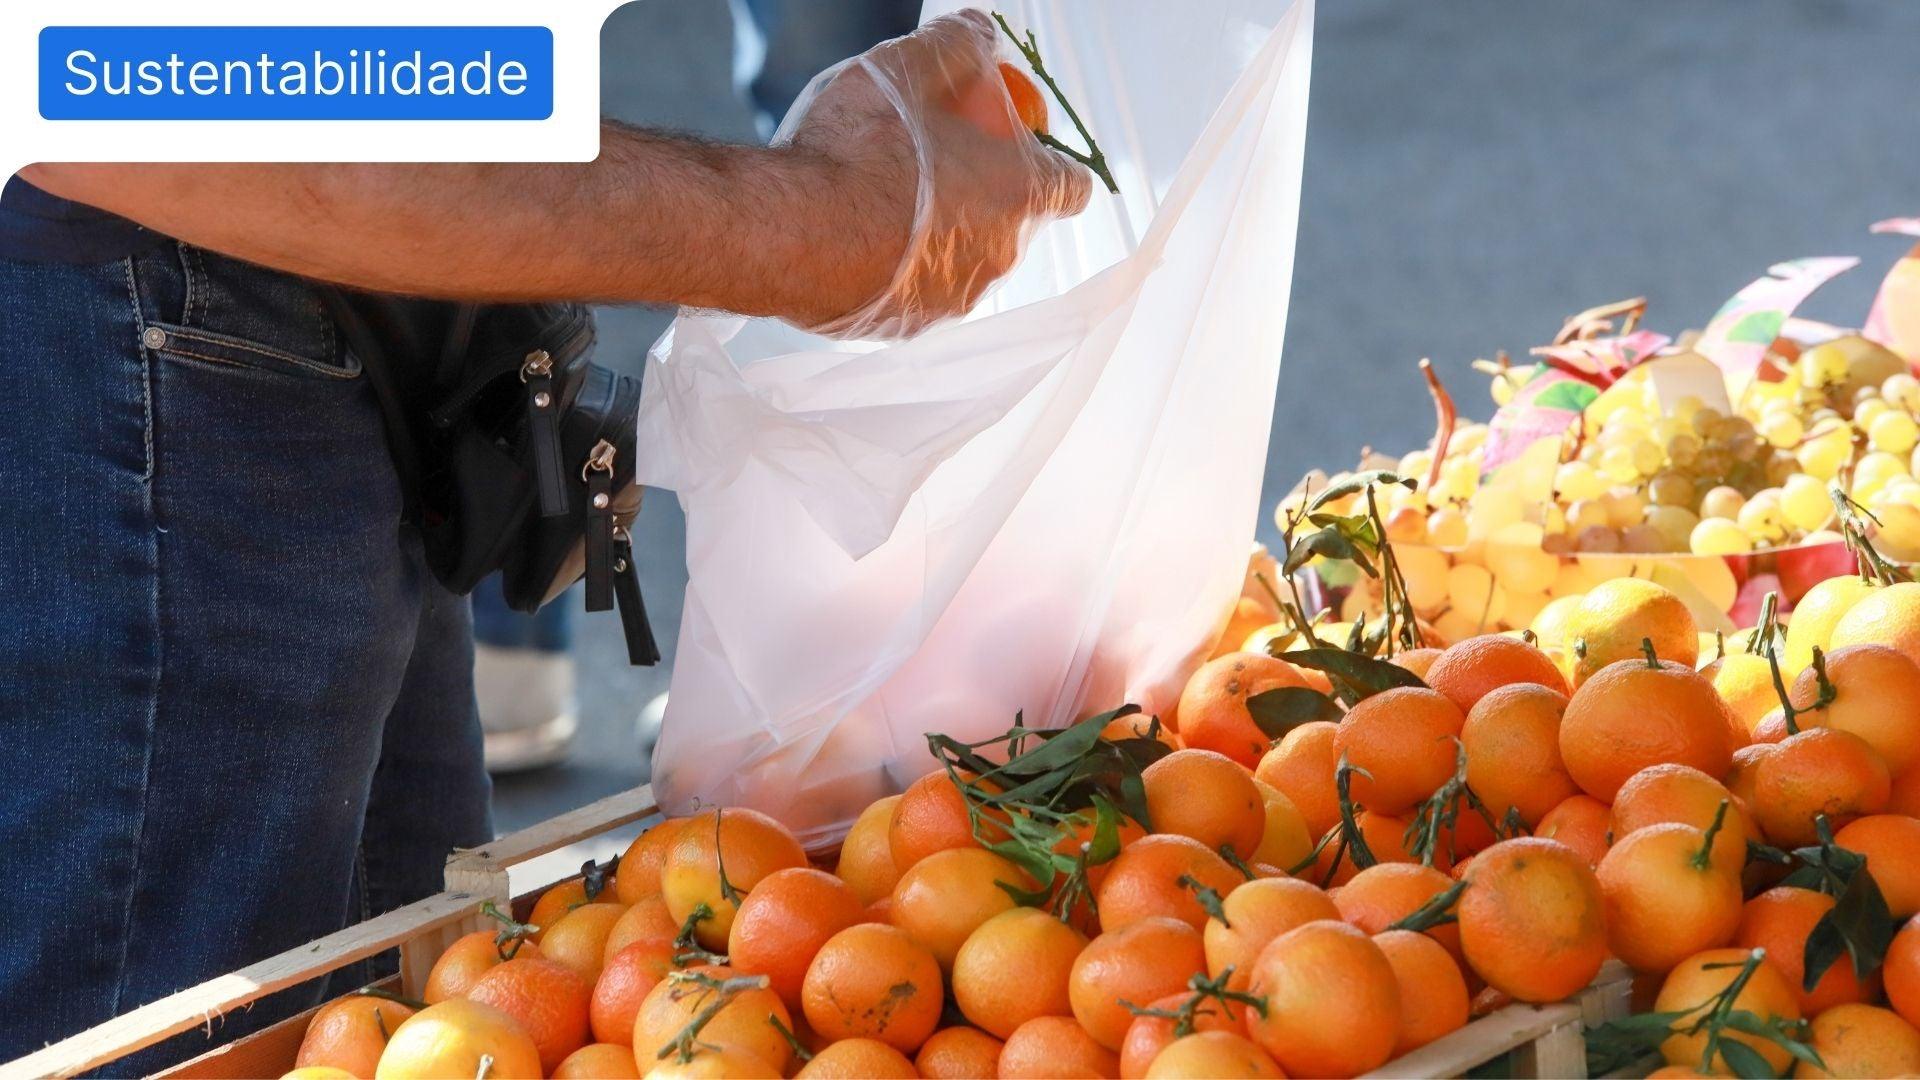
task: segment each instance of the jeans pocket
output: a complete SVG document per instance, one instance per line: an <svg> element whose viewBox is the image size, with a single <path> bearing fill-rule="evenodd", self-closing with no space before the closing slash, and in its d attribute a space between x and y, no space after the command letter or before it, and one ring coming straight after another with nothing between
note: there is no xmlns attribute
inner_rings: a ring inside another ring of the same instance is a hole
<svg viewBox="0 0 1920 1080"><path fill-rule="evenodd" d="M334 355L320 358L299 355L250 338L167 323L149 322L143 332L142 344L161 355L194 363L202 363L288 374L347 380L360 376L361 368L358 358L346 350L337 350Z"/></svg>
<svg viewBox="0 0 1920 1080"><path fill-rule="evenodd" d="M323 379L350 380L360 375L361 365L341 341L312 281L185 244L177 244L174 251L157 253L137 267L145 313L142 344L159 355L194 365L212 365L228 371L245 371Z"/></svg>

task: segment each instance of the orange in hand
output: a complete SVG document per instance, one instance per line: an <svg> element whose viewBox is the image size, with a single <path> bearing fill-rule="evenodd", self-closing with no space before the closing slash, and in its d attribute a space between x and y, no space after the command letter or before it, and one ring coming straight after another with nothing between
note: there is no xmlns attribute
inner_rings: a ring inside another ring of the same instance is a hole
<svg viewBox="0 0 1920 1080"><path fill-rule="evenodd" d="M1003 82L1012 101L1015 113L1024 127L1035 133L1046 133L1048 129L1048 106L1040 89L1026 74L1010 63L1002 61L998 66Z"/></svg>

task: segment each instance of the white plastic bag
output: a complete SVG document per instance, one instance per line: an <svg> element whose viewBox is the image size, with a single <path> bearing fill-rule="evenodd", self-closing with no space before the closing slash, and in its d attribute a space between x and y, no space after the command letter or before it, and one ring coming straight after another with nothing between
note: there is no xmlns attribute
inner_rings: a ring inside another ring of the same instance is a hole
<svg viewBox="0 0 1920 1080"><path fill-rule="evenodd" d="M1023 262L969 319L887 346L815 338L778 323L685 312L652 351L640 419L640 480L677 491L687 514L689 582L664 728L654 759L654 792L671 813L702 802L756 807L788 823L811 847L833 841L864 806L933 768L925 732L976 740L1008 728L1019 711L1030 726L1058 726L1125 701L1169 709L1241 585L1259 496L1290 287L1309 83L1312 1L1022 0L999 9L1036 33L1049 68L1099 139L1123 191L1036 235ZM962 5L932 0L925 18Z"/></svg>

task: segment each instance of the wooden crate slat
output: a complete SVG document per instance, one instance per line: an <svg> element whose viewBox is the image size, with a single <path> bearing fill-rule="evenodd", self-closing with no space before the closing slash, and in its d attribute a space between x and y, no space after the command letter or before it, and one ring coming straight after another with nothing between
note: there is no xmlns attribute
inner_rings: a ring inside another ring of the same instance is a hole
<svg viewBox="0 0 1920 1080"><path fill-rule="evenodd" d="M0 1067L0 1078L65 1077L98 1067L177 1034L203 1025L209 1018L394 947L435 928L470 916L477 898L465 893L442 893L385 914L140 1007L86 1031Z"/></svg>
<svg viewBox="0 0 1920 1080"><path fill-rule="evenodd" d="M1459 1076L1473 1067L1516 1049L1558 1028L1579 1022L1582 1009L1575 1003L1562 1003L1548 1006L1513 1005L1496 1011L1450 1034L1387 1063L1367 1076L1373 1078L1414 1078Z"/></svg>
<svg viewBox="0 0 1920 1080"><path fill-rule="evenodd" d="M155 1080L224 1080L235 1077L276 1077L289 1070L313 1017L330 1003L323 1003L277 1023L204 1053L157 1075ZM376 988L392 991L399 990L398 977L388 977L371 985Z"/></svg>
<svg viewBox="0 0 1920 1080"><path fill-rule="evenodd" d="M494 867L507 868L597 834L650 816L658 811L649 784L616 794L508 835L480 847L456 852L449 864L450 873L477 859Z"/></svg>

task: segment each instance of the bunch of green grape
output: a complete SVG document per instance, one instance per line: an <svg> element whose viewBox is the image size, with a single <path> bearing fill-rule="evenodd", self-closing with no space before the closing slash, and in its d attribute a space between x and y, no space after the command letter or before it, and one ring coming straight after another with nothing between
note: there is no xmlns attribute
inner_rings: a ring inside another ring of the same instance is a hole
<svg viewBox="0 0 1920 1080"><path fill-rule="evenodd" d="M1721 411L1689 396L1663 410L1650 380L1637 370L1599 397L1568 436L1552 479L1552 502L1523 506L1508 491L1480 484L1487 428L1471 423L1457 429L1431 488L1396 492L1387 508L1389 533L1395 540L1456 549L1520 520L1534 523L1546 553L1651 553L1738 554L1827 538L1835 515L1829 489L1837 483L1874 515L1882 548L1893 559L1920 560L1920 382L1899 357L1864 338L1851 336L1770 356L1782 377L1753 381L1730 411ZM1426 478L1433 460L1430 450L1406 454L1398 464L1403 475ZM1511 393L1496 379L1496 402Z"/></svg>

